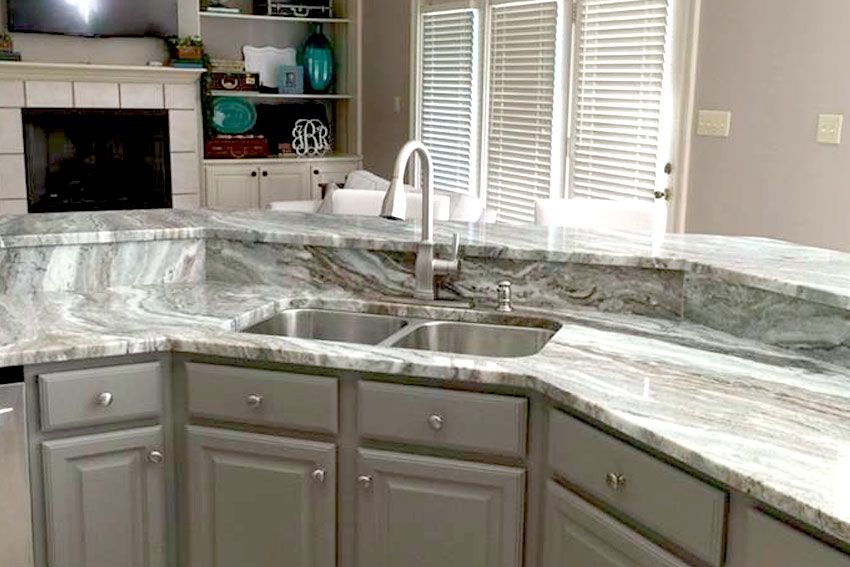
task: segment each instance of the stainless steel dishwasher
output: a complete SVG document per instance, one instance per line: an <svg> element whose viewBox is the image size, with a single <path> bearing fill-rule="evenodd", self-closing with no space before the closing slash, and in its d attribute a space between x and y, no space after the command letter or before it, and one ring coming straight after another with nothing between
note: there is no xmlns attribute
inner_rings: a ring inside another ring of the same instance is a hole
<svg viewBox="0 0 850 567"><path fill-rule="evenodd" d="M24 384L20 382L9 383L0 374L0 565L11 567L33 567L33 549L30 487L28 468L26 414Z"/></svg>

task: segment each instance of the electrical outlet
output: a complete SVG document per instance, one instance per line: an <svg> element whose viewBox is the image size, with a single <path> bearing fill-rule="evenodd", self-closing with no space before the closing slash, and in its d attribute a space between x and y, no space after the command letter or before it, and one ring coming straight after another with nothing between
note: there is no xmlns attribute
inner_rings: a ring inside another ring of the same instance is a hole
<svg viewBox="0 0 850 567"><path fill-rule="evenodd" d="M701 136L729 138L730 134L732 113L728 111L722 111L700 110L698 116L697 134Z"/></svg>
<svg viewBox="0 0 850 567"><path fill-rule="evenodd" d="M843 114L819 114L818 118L817 135L817 142L823 144L839 145L841 142L843 123Z"/></svg>

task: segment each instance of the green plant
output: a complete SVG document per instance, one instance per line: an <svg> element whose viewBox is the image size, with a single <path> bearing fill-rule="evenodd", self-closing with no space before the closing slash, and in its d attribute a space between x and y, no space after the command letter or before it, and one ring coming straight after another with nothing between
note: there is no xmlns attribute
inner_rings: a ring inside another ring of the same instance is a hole
<svg viewBox="0 0 850 567"><path fill-rule="evenodd" d="M11 35L5 32L0 32L0 51L13 51L13 40Z"/></svg>
<svg viewBox="0 0 850 567"><path fill-rule="evenodd" d="M175 41L175 47L198 47L203 48L204 44L203 40L200 36L194 35L196 36L185 36L181 38L177 38Z"/></svg>

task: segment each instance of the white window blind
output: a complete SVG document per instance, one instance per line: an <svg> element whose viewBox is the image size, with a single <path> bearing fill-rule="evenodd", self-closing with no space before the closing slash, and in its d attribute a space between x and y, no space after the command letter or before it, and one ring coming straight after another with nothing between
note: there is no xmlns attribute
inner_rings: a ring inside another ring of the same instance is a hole
<svg viewBox="0 0 850 567"><path fill-rule="evenodd" d="M669 8L667 0L579 0L576 27L576 53L572 123L571 190L574 196L599 198L652 200L656 189L659 169L659 151L662 140L665 66L667 53Z"/></svg>
<svg viewBox="0 0 850 567"><path fill-rule="evenodd" d="M550 198L553 179L553 129L555 125L555 103L559 2L555 0L533 0L522 2L491 5L489 12L488 91L489 98L486 139L486 190L487 207L498 211L499 222L526 223L534 221L535 199Z"/></svg>
<svg viewBox="0 0 850 567"><path fill-rule="evenodd" d="M477 125L478 107L480 95L478 85L477 13L470 9L425 12L421 19L421 81L419 95L419 137L432 153L434 165L434 183L437 190L463 192L474 191L477 186L478 140Z"/></svg>

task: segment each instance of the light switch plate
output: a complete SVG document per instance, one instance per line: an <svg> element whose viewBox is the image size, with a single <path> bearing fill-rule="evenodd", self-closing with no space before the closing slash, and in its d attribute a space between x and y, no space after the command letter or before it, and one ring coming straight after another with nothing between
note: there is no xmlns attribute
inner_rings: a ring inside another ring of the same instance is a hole
<svg viewBox="0 0 850 567"><path fill-rule="evenodd" d="M732 113L729 111L700 110L698 116L697 134L701 136L718 137L726 138L730 137Z"/></svg>
<svg viewBox="0 0 850 567"><path fill-rule="evenodd" d="M818 118L817 135L817 143L838 145L841 144L842 131L843 127L843 114L819 114Z"/></svg>

